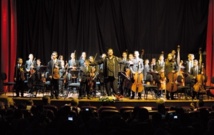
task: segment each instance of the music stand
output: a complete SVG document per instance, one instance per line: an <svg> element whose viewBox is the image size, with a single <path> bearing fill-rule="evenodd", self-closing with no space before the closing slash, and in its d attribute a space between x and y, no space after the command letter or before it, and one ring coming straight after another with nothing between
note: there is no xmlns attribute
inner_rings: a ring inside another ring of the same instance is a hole
<svg viewBox="0 0 214 135"><path fill-rule="evenodd" d="M46 72L47 70L47 66L45 66L41 65L37 71L37 78L36 76L37 79L35 84L34 85L34 90L32 90L36 92L35 97L36 97L38 92L41 91L43 94L44 97L45 88L46 90L46 85L42 80L42 74ZM46 78L45 75L44 77Z"/></svg>
<svg viewBox="0 0 214 135"><path fill-rule="evenodd" d="M69 72L71 76L70 75L71 82L76 83L77 81L79 70L75 70L69 69L69 71L67 72Z"/></svg>
<svg viewBox="0 0 214 135"><path fill-rule="evenodd" d="M13 86L12 90L13 94L13 98L15 95L14 85L17 83L13 82L3 82L3 86L8 86L8 91L11 91L10 86Z"/></svg>

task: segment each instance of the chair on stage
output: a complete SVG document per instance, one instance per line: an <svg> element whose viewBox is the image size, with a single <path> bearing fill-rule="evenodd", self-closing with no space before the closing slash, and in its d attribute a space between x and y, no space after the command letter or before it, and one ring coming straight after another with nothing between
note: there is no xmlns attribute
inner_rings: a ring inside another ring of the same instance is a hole
<svg viewBox="0 0 214 135"><path fill-rule="evenodd" d="M69 82L67 85L67 91L68 89L66 96L64 97L68 97L70 93L74 93L78 91L74 91L80 88L80 82Z"/></svg>
<svg viewBox="0 0 214 135"><path fill-rule="evenodd" d="M75 88L76 90L80 88L80 83L78 79L78 76L79 70L74 70L70 69L68 70L69 74L67 80L67 86L66 84L67 88L67 95L66 93L65 97L68 97L70 93L75 93L75 91L76 93Z"/></svg>
<svg viewBox="0 0 214 135"><path fill-rule="evenodd" d="M3 86L7 86L9 89L10 87L15 85L15 82L5 82L5 81L7 78L7 74L5 73L1 73L1 79L3 82ZM14 88L12 88L13 95L14 97ZM10 89L7 90L10 91ZM6 93L5 92L5 94L6 94Z"/></svg>
<svg viewBox="0 0 214 135"><path fill-rule="evenodd" d="M190 75L186 77L184 81L185 81L185 85L183 86L178 86L178 90L175 92L178 94L178 98L182 97L181 96L181 94L184 94L186 100L188 95L191 96L192 96L193 84L195 83L193 77L192 79L192 75L191 77ZM177 80L177 82L181 82L182 80L180 79L183 79L178 77Z"/></svg>

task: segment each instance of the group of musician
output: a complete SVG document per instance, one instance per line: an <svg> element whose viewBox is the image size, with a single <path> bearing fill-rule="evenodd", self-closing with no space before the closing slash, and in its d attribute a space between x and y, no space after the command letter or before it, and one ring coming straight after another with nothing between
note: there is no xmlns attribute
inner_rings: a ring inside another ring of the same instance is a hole
<svg viewBox="0 0 214 135"><path fill-rule="evenodd" d="M203 86L204 80L203 67L200 60L195 59L194 54L188 54L188 60L186 61L180 60L179 51L178 49L176 57L176 51L174 50L168 54L166 60L163 53L157 59L152 57L151 61L142 57L142 53L136 50L133 53L123 52L121 57L115 56L112 48L108 48L107 53L103 53L100 57L96 59L96 56L87 56L86 52L82 52L81 56L77 60L75 51L71 53L69 61L65 61L63 55L58 55L57 51L52 52L50 61L46 65L42 65L40 59L36 59L33 54L29 54L29 58L24 64L22 58L18 58L15 68L14 80L16 83L15 88L16 92L16 96L24 96L24 84L26 80L29 88L33 93L35 84L43 84L48 80L50 81L51 89L51 98L55 98L58 99L60 94L64 88L69 86L69 83L80 83L79 91L78 94L80 100L85 96L90 99L96 96L96 81L103 85L103 95L121 97L127 97L133 100L136 96L140 101L141 96L145 89L143 85L153 85L157 86L155 93L158 97L162 96L162 91L166 92L166 99L175 99L174 95L177 91L179 86L185 86L185 79L187 76L192 78L193 82L192 86L193 90L191 92L192 99L199 98L199 93Z"/></svg>

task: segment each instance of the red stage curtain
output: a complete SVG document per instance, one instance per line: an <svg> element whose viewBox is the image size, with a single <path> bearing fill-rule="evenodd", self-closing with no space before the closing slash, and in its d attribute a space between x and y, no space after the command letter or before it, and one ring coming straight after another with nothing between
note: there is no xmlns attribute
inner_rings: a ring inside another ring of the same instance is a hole
<svg viewBox="0 0 214 135"><path fill-rule="evenodd" d="M16 25L17 21L16 20L16 0L1 0L1 50L1 72L3 72L7 74L7 80L4 81L13 81L14 67L16 63L16 55L17 37L16 39L17 35L16 29L17 31ZM8 87L4 87L4 92L8 91Z"/></svg>
<svg viewBox="0 0 214 135"><path fill-rule="evenodd" d="M214 16L214 10L213 8L214 4L214 0L210 0L209 6L208 17L207 32L206 49L206 73L208 77L207 85L211 85L211 77L213 77L214 75L214 43L213 45L214 38L213 40L214 36L214 20L213 22Z"/></svg>

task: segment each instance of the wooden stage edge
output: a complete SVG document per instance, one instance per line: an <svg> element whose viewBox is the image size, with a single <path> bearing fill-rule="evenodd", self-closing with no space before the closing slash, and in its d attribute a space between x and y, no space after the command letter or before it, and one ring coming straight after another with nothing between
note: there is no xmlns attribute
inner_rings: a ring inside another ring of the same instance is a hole
<svg viewBox="0 0 214 135"><path fill-rule="evenodd" d="M84 98L83 99L79 99L79 105L80 107L89 105L99 107L103 105L113 105L119 108L122 106L143 106L156 107L157 105L157 101L159 101L159 99L146 99L142 98L141 100L136 99L122 98L118 101L112 102L103 102L98 99L100 98L94 98L90 99ZM196 103L200 100L183 99L167 100L163 98L162 99L164 100L166 108L167 107L190 107L190 103L192 102ZM20 104L18 103L23 103L28 100L30 99L33 100L34 104L37 105L42 104L42 97L19 97L9 96L7 97L12 97L15 103ZM61 97L58 99L51 99L51 103L59 107L63 106L63 105L71 103L70 102L72 97L67 98ZM209 107L213 106L214 104L214 98L212 97L208 98L210 99L203 99L204 103L204 106Z"/></svg>

